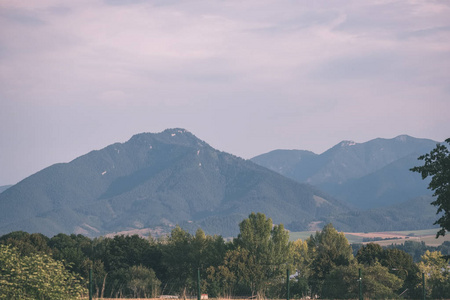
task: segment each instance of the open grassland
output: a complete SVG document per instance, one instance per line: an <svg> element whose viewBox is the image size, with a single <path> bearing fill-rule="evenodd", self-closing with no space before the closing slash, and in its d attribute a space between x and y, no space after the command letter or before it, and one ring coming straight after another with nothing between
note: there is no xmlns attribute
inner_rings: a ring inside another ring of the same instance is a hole
<svg viewBox="0 0 450 300"><path fill-rule="evenodd" d="M450 235L446 235L445 237L439 237L439 239L435 238L437 230L439 229L435 228L434 229L410 231L390 231L382 232L360 233L354 233L346 232L344 233L350 244L351 243L364 243L373 242L385 246L393 244L402 244L406 241L410 241L425 242L426 245L431 246L437 246L441 245L444 241L450 241ZM290 240L295 240L299 239L304 240L311 236L311 234L315 234L315 231L306 231L302 232L290 232ZM365 239L378 239L380 240L368 241L364 242Z"/></svg>

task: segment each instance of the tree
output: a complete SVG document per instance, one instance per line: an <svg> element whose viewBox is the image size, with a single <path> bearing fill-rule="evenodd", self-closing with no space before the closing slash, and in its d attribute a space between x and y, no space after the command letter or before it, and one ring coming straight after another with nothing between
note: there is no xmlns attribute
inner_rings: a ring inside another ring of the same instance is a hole
<svg viewBox="0 0 450 300"><path fill-rule="evenodd" d="M296 298L302 298L308 294L309 289L308 282L308 278L310 274L310 269L311 259L308 253L308 246L307 242L299 239L291 243L292 250L293 262L294 267L297 272L297 276L295 280L291 283L291 294Z"/></svg>
<svg viewBox="0 0 450 300"><path fill-rule="evenodd" d="M418 264L421 273L424 273L427 278L427 283L426 285L429 295L431 291L431 297L435 299L442 298L446 298L450 293L450 281L449 283L450 275L448 269L448 261L442 256L441 252L437 251L431 252L427 250Z"/></svg>
<svg viewBox="0 0 450 300"><path fill-rule="evenodd" d="M238 252L235 256L239 257L246 256L247 263L241 268L242 279L237 279L247 283L251 290L252 294L263 298L267 292L271 289L273 294L276 291L283 279L286 269L291 259L289 239L289 235L282 224L273 226L271 218L267 218L263 213L251 213L248 218L243 220L239 225L240 229L240 233L235 241L235 246Z"/></svg>
<svg viewBox="0 0 450 300"><path fill-rule="evenodd" d="M358 263L371 266L380 261L383 255L383 249L379 244L371 243L366 244L368 245L363 245L358 251L356 257Z"/></svg>
<svg viewBox="0 0 450 300"><path fill-rule="evenodd" d="M33 253L39 252L51 255L52 251L48 245L49 238L40 233L36 233L30 234L26 232L20 231L16 231L7 234L0 237L0 243L11 246L15 248L19 251L21 255L29 255Z"/></svg>
<svg viewBox="0 0 450 300"><path fill-rule="evenodd" d="M339 266L333 269L325 278L322 293L322 298L335 299L354 299L358 298L359 290L358 280L359 274L358 268L362 270L362 290L364 298L379 299L390 299L397 298L396 292L402 285L403 281L394 275L389 273L388 268L382 266L377 261L372 265L366 266L355 264L351 264L347 266Z"/></svg>
<svg viewBox="0 0 450 300"><path fill-rule="evenodd" d="M331 223L323 228L322 232L316 232L315 236L312 235L307 241L309 254L312 258L311 267L310 285L313 293L320 294L325 277L336 267L349 265L353 259L352 249L343 233L338 233Z"/></svg>
<svg viewBox="0 0 450 300"><path fill-rule="evenodd" d="M181 293L185 297L187 290L195 290L196 274L196 270L198 266L193 266L192 259L193 256L191 252L193 236L177 225L171 232L166 244L163 249L162 255L162 259L167 271L167 277L162 281L169 280L169 283L167 287L169 293Z"/></svg>
<svg viewBox="0 0 450 300"><path fill-rule="evenodd" d="M156 298L157 294L158 294L161 283L156 276L155 272L151 269L145 267L141 265L130 267L128 271L129 277L128 286L133 292L133 298Z"/></svg>
<svg viewBox="0 0 450 300"><path fill-rule="evenodd" d="M438 197L431 204L437 207L437 213L443 212L443 215L433 224L438 224L441 228L437 233L436 237L445 236L446 231L450 231L450 151L444 144L437 144L435 148L431 152L421 156L417 159L424 160L425 164L422 166L417 166L410 169L411 171L420 173L423 180L429 176L432 178L427 189L434 191L433 197L434 196ZM450 138L445 141L448 144L450 144Z"/></svg>
<svg viewBox="0 0 450 300"><path fill-rule="evenodd" d="M0 299L80 299L81 296L86 295L86 290L81 283L82 278L69 272L60 261L56 261L46 254L38 253L33 253L28 256L21 256L18 249L3 245L0 245Z"/></svg>

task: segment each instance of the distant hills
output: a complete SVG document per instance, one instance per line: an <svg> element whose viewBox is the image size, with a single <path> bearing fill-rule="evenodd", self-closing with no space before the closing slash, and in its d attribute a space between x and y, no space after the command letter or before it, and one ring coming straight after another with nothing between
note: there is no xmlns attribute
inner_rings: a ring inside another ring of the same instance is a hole
<svg viewBox="0 0 450 300"><path fill-rule="evenodd" d="M276 223L283 223L290 231L319 230L325 223L332 222L338 230L358 231L414 230L430 228L436 219L435 208L429 204L433 200L425 182L418 174L410 172L409 168L422 163L416 159L436 146L435 141L402 135L392 139L377 139L364 143L344 141L321 154L303 150L277 150L246 160L215 149L186 130L177 128L157 133L145 133L134 135L129 141L110 145L100 150L92 151L67 163L55 164L32 175L15 185L0 187L0 235L17 230L40 232L49 236L59 233L80 233L91 237L120 232L160 235L168 232L177 224L192 232L200 227L208 234L219 234L226 237L237 236L239 222L253 212L263 212Z"/></svg>
<svg viewBox="0 0 450 300"><path fill-rule="evenodd" d="M347 202L357 208L362 209L378 208L401 203L423 195L431 195L431 191L427 190L428 182L421 179L420 175L409 171L411 167L422 164L416 157L428 152L435 147L437 142L427 139L419 139L404 135L391 139L376 139L363 143L356 143L352 141L343 141L320 155L308 151L290 150L277 150L254 157L252 161L297 181L314 185L337 198Z"/></svg>
<svg viewBox="0 0 450 300"><path fill-rule="evenodd" d="M157 134L147 133L137 134L125 143L117 143L79 157L68 163L55 164L23 180L0 194L0 235L17 230L43 233L49 236L59 233L79 233L90 236L98 236L113 232L148 229L155 233L168 232L176 223L193 231L200 226L207 234L220 234L224 236L236 236L238 229L237 224L252 212L262 212L271 217L275 223L294 224L305 231L313 223L350 210L348 206L309 184L297 182L247 160L216 150L184 129L169 129Z"/></svg>

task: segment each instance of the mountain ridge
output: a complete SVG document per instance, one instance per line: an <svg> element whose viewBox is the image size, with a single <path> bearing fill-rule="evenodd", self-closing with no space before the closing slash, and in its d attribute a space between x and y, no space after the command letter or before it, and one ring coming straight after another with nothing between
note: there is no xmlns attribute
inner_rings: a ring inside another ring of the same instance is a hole
<svg viewBox="0 0 450 300"><path fill-rule="evenodd" d="M67 163L55 164L28 177L0 194L0 233L16 230L35 230L48 235L59 233L80 233L90 236L97 236L113 232L136 229L162 227L168 230L176 224L182 223L194 229L201 225L207 234L236 235L238 222L254 211L262 212L273 218L274 222L293 222L300 217L307 224L330 214L348 210L347 206L308 184L302 184L249 161L215 149L186 130L175 128L158 133L143 133L132 136L127 142L111 144L100 150L94 150Z"/></svg>
<svg viewBox="0 0 450 300"><path fill-rule="evenodd" d="M285 159L280 151L263 154L255 157L251 160L299 182L309 183L315 185L328 193L361 209L368 209L406 201L411 198L431 194L427 189L427 181L423 181L420 177L409 172L409 168L421 163L416 158L435 147L437 142L427 139L418 139L404 134L391 139L378 138L364 143L356 143L352 141L342 141L321 154L311 156L294 164L289 165L289 159ZM383 174L392 178L391 182L381 180ZM383 168L387 168L391 164L391 172L383 172ZM411 194L407 185L413 186L415 192ZM383 189L388 188L390 192L383 194ZM368 183L370 176L375 180ZM392 185L391 189L387 187L388 183ZM380 194L374 198L372 194ZM401 165L396 168L395 164Z"/></svg>

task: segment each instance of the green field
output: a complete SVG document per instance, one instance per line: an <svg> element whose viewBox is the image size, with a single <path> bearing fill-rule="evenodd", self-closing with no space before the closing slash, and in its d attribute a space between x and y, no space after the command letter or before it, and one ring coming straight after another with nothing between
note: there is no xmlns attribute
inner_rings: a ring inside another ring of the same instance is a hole
<svg viewBox="0 0 450 300"><path fill-rule="evenodd" d="M365 233L345 233L346 237L351 244L358 243L363 243L363 238L382 238L383 240L378 241L374 241L374 242L383 246L394 244L401 244L407 241L411 241L424 242L429 246L437 246L441 244L446 241L450 241L450 235L436 239L435 236L438 229L434 227L434 229L421 230L409 231L393 231ZM290 240L293 241L298 239L305 240L310 237L311 234L315 234L315 231L305 231L301 232L290 232Z"/></svg>

